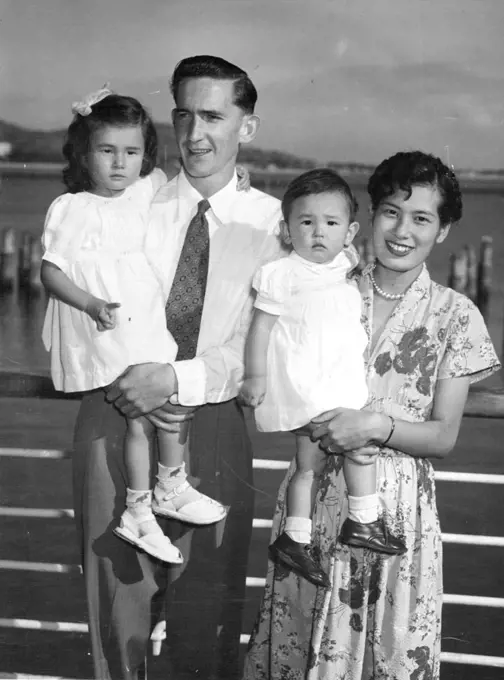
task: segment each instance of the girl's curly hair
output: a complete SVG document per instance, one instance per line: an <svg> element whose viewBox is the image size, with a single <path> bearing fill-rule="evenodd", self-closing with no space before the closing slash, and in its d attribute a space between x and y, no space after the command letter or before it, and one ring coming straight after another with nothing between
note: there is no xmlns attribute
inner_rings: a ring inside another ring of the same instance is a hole
<svg viewBox="0 0 504 680"><path fill-rule="evenodd" d="M140 176L144 177L151 173L155 167L157 158L157 133L151 117L140 103L134 98L115 94L111 94L92 106L92 112L86 116L76 114L67 131L63 148L63 155L67 163L63 170L63 181L69 193L76 193L89 190L93 188L87 167L86 158L89 152L92 134L101 127L108 126L124 127L135 126L141 126L144 139L145 151Z"/></svg>

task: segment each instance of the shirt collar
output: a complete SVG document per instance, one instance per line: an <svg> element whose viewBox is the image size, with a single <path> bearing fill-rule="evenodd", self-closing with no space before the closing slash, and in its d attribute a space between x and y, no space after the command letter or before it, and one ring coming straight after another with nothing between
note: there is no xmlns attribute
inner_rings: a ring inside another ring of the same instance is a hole
<svg viewBox="0 0 504 680"><path fill-rule="evenodd" d="M296 251L292 250L288 257L302 264L306 268L311 270L320 272L330 270L338 270L342 275L346 275L352 267L350 259L344 249L329 262L319 263L313 262L300 256Z"/></svg>
<svg viewBox="0 0 504 680"><path fill-rule="evenodd" d="M211 209L215 216L221 223L225 223L229 221L232 205L238 193L237 186L237 175L235 170L231 179L227 185L213 195L208 199ZM195 206L204 198L190 183L184 170L182 168L178 177L178 192L179 198L186 204L190 211L194 211Z"/></svg>

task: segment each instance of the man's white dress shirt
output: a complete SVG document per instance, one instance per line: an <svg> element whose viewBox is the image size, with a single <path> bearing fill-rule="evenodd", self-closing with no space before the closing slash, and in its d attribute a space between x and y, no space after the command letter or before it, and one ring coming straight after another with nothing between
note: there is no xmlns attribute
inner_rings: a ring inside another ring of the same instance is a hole
<svg viewBox="0 0 504 680"><path fill-rule="evenodd" d="M210 242L210 255L208 277L196 357L190 360L177 361L172 364L177 375L179 403L188 406L227 401L237 395L243 377L244 345L251 318L253 295L251 284L254 273L262 264L282 256L283 252L278 235L281 213L279 200L253 188L247 192L238 190L236 173L227 185L208 199L211 207L206 216L209 224ZM203 198L182 171L159 191L152 203L147 244L147 252L163 283L167 299L173 281L188 225L197 211L197 205Z"/></svg>

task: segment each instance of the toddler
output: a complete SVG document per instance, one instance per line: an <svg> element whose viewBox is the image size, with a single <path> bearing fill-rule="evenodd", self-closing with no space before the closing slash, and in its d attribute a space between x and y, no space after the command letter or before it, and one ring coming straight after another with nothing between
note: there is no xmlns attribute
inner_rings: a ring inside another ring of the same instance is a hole
<svg viewBox="0 0 504 680"><path fill-rule="evenodd" d="M367 336L361 324L361 299L356 286L347 276L358 263L358 254L351 244L360 226L355 220L357 203L347 182L331 169L316 169L303 174L291 182L282 201L281 237L291 251L288 257L266 264L256 272L253 285L257 293L254 314L247 341L245 355L245 376L240 399L254 408L257 427L262 431L294 431L296 438L296 468L287 490L287 517L284 530L270 547L271 556L316 585L328 587L330 581L310 549L312 526L311 519L318 479L324 470L327 456L303 429L315 416L338 407L361 409L367 401L366 377L363 354L367 344ZM349 522L345 522L340 538L342 542L358 547L365 547L387 554L400 554L406 549L401 541L388 534L378 511L375 465L358 465L345 455L343 465L348 492Z"/></svg>

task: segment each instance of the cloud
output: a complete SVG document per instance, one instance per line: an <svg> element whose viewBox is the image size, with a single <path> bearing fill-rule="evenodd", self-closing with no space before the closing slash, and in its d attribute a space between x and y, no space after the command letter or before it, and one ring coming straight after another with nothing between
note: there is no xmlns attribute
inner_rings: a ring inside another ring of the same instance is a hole
<svg viewBox="0 0 504 680"><path fill-rule="evenodd" d="M418 146L441 151L448 145L463 165L502 165L501 151L494 138L501 131L504 112L502 105L504 45L501 35L504 22L503 0L374 0L274 0L143 0L88 0L79 4L62 0L23 0L23 13L14 0L0 7L0 89L2 93L0 117L29 126L52 127L68 124L70 102L110 79L115 89L137 96L151 109L156 120L168 120L171 107L169 78L174 65L187 54L216 53L247 68L259 90L259 111L263 119L259 143L324 160L336 157L374 162L396 146Z"/></svg>

